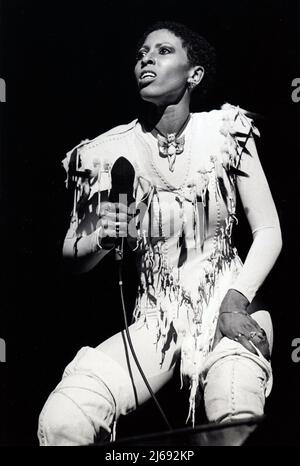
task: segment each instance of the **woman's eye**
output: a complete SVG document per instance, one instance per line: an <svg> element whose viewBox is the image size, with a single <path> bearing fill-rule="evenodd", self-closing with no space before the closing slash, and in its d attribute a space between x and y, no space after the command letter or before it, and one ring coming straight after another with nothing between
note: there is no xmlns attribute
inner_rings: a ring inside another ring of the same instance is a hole
<svg viewBox="0 0 300 466"><path fill-rule="evenodd" d="M136 59L139 60L143 58L147 52L145 50L142 50L138 51L138 52L136 56Z"/></svg>
<svg viewBox="0 0 300 466"><path fill-rule="evenodd" d="M161 54L167 54L171 52L171 51L170 49L166 47L162 47L162 49L161 47L159 51L160 53Z"/></svg>

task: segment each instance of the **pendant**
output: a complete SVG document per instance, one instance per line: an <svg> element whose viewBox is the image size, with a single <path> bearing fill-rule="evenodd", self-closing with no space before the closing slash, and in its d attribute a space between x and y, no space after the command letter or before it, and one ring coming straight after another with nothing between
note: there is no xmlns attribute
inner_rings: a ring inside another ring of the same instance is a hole
<svg viewBox="0 0 300 466"><path fill-rule="evenodd" d="M157 137L159 153L162 157L168 157L169 167L169 171L173 172L177 155L182 153L184 149L185 136L179 137L181 138L176 139L176 133L167 134L167 137L162 136L158 133Z"/></svg>
<svg viewBox="0 0 300 466"><path fill-rule="evenodd" d="M174 167L176 159L176 148L173 144L169 146L167 150L168 155L169 169L172 173L174 171Z"/></svg>

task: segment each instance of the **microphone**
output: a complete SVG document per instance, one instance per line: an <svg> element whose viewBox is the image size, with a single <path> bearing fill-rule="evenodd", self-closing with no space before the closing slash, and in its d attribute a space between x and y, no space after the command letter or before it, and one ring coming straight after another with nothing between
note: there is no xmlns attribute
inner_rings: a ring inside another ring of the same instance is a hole
<svg viewBox="0 0 300 466"><path fill-rule="evenodd" d="M121 156L116 161L113 166L111 170L111 179L112 187L109 194L109 202L120 202L120 195L127 195L127 206L134 202L133 191L134 179L135 175L135 171L133 166L125 157Z"/></svg>
<svg viewBox="0 0 300 466"><path fill-rule="evenodd" d="M111 170L111 182L112 186L108 198L109 202L116 203L121 203L129 207L135 200L133 195L135 172L135 170L133 166L125 157L121 156L115 162ZM122 260L123 256L123 242L124 238L120 238L116 241L115 252L115 260Z"/></svg>

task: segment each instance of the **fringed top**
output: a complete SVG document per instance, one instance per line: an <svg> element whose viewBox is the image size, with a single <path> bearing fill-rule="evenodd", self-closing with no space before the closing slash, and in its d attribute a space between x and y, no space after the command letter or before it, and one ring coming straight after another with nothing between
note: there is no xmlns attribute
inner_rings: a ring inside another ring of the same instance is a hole
<svg viewBox="0 0 300 466"><path fill-rule="evenodd" d="M221 109L192 115L185 131L186 142L184 152L177 158L174 173L164 170L153 136L145 132L139 121L115 129L89 142L84 142L68 154L64 162L68 175L68 184L74 187L74 203L69 234L66 240L80 251L80 238L90 238L97 227L100 202L107 198L111 187L110 170L118 156L126 157L135 167L134 195L137 213L130 228L136 232L136 237L130 240L137 253L140 281L133 318L146 326L154 320L156 329L155 344L161 355L161 367L172 341L181 341L181 376L188 381L190 388L190 408L188 416L194 424L196 400L198 396L204 362L212 347L221 302L229 288L237 288L238 278L243 268L236 249L232 243L232 228L237 223L236 210L236 187L238 181L250 175L243 168L250 166L247 158L256 161L256 152L252 153L253 137L260 135L247 112L226 103ZM255 293L260 283L250 289ZM254 272L248 271L250 282ZM241 290L247 297L247 290Z"/></svg>

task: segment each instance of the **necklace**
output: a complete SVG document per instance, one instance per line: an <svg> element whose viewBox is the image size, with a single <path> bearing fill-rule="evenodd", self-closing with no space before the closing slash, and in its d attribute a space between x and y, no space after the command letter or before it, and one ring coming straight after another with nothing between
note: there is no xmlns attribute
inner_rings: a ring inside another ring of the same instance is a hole
<svg viewBox="0 0 300 466"><path fill-rule="evenodd" d="M140 142L142 146L141 150L146 150L147 156L145 160L149 161L151 169L151 179L154 179L153 183L157 186L166 187L168 191L180 190L185 187L189 176L192 156L192 149L194 144L192 144L193 137L188 137L186 139L186 161L185 166L184 173L177 173L180 175L180 179L175 180L172 175L171 179L163 172L155 160L156 158L155 142L154 139L156 139L153 134L145 130L139 131L137 125L136 134L137 138ZM191 122L190 133L193 136L194 132L194 122L191 113L190 118ZM143 131L146 135L150 133L151 137L143 137ZM149 167L145 166L146 173L149 173L147 168ZM153 174L156 178L152 178ZM159 181L156 181L158 177Z"/></svg>
<svg viewBox="0 0 300 466"><path fill-rule="evenodd" d="M176 159L176 156L180 154L184 151L185 136L178 137L183 131L187 125L190 119L190 113L177 133L168 133L165 135L159 131L157 127L153 128L157 131L157 140L159 152L160 156L164 157L168 157L169 166L169 170L173 173Z"/></svg>

